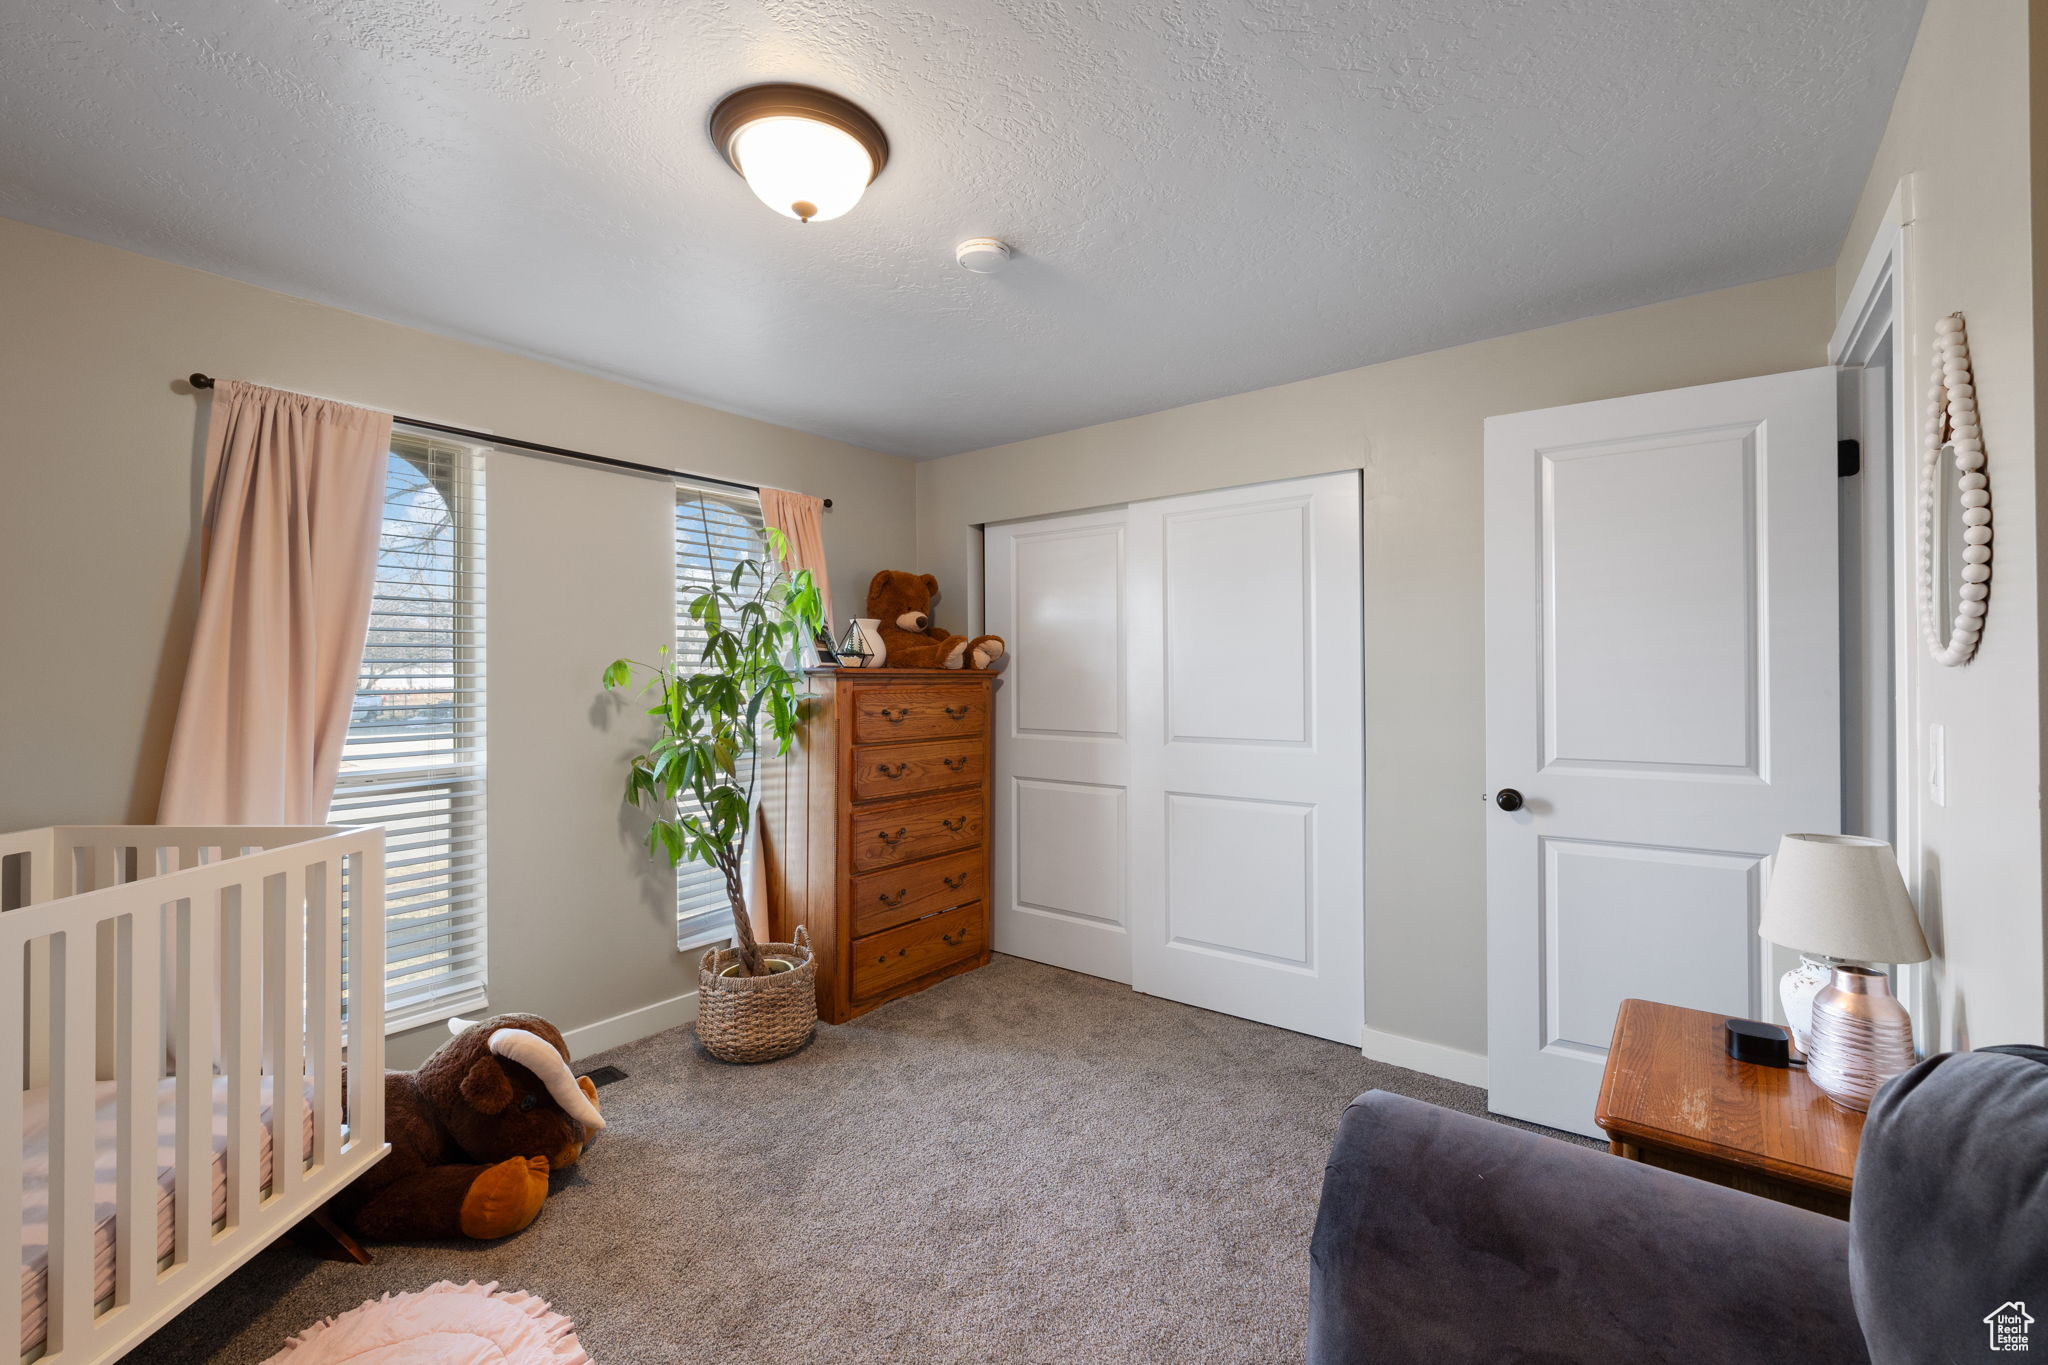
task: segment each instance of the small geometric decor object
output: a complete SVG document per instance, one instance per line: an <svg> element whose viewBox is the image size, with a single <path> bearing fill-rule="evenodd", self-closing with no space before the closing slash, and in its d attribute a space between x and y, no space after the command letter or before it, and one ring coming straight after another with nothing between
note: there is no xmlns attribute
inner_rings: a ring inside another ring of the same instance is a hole
<svg viewBox="0 0 2048 1365"><path fill-rule="evenodd" d="M1927 420L1924 424L1917 501L1918 541L1918 608L1923 635L1933 659L1946 666L1960 666L1974 657L1988 610L1992 555L1991 496L1963 315L1956 313L1937 321ZM1953 601L1937 601L1936 518L1943 518L1942 537L1948 535L1942 486L1944 450L1952 452L1960 510L1962 547L1945 546L1946 558L1960 558L1959 580Z"/></svg>
<svg viewBox="0 0 2048 1365"><path fill-rule="evenodd" d="M873 652L859 620L851 620L836 649L845 666L859 668L868 666Z"/></svg>
<svg viewBox="0 0 2048 1365"><path fill-rule="evenodd" d="M319 1323L287 1342L265 1365L361 1365L365 1362L406 1362L410 1365L461 1365L482 1360L512 1365L591 1365L570 1320L551 1311L549 1303L523 1291L500 1291L496 1283L459 1285L445 1280L417 1293L389 1294Z"/></svg>

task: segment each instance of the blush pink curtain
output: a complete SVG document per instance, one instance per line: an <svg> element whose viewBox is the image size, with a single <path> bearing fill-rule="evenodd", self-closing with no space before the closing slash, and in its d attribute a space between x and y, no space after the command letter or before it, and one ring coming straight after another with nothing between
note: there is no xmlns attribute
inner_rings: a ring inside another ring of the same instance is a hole
<svg viewBox="0 0 2048 1365"><path fill-rule="evenodd" d="M802 493L764 487L759 492L765 525L782 530L789 544L787 568L810 570L825 607L827 631L836 636L822 530L823 500Z"/></svg>
<svg viewBox="0 0 2048 1365"><path fill-rule="evenodd" d="M364 648L377 553L392 419L386 414L223 379L214 388L207 445L199 611L157 816L163 824L322 824L332 798Z"/></svg>

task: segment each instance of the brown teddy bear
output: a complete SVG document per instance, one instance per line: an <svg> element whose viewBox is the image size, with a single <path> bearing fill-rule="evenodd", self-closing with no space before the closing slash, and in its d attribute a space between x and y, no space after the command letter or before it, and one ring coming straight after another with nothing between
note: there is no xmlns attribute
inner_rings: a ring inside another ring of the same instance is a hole
<svg viewBox="0 0 2048 1365"><path fill-rule="evenodd" d="M343 1225L366 1237L383 1240L505 1237L532 1223L549 1189L549 1174L576 1164L591 1137L605 1126L590 1079L572 1076L566 1042L553 1024L535 1015L503 1014L480 1022L450 1021L453 1036L416 1071L385 1073L386 1137L392 1152L329 1202L327 1210Z"/></svg>
<svg viewBox="0 0 2048 1365"><path fill-rule="evenodd" d="M930 609L939 592L936 577L886 569L874 575L868 591L866 616L880 620L879 631L886 649L882 665L896 668L971 669L984 670L1005 656L1007 646L999 636L985 635L971 639L949 634L932 623Z"/></svg>

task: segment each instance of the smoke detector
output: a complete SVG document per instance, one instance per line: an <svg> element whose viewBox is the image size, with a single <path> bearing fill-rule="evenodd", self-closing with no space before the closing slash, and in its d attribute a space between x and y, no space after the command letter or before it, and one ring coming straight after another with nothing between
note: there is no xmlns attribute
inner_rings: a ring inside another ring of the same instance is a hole
<svg viewBox="0 0 2048 1365"><path fill-rule="evenodd" d="M1003 242L992 237L977 237L961 241L956 248L956 261L962 268L977 274L992 274L1002 269L1011 260L1012 250Z"/></svg>

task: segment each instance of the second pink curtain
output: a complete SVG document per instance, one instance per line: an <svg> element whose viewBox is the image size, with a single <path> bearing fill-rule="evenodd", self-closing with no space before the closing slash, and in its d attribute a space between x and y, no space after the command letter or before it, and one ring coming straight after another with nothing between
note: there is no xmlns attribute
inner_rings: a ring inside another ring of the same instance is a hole
<svg viewBox="0 0 2048 1365"><path fill-rule="evenodd" d="M392 418L386 414L223 379L215 385L208 435L202 533L200 605L159 808L160 824L325 824L361 666L375 573Z"/></svg>
<svg viewBox="0 0 2048 1365"><path fill-rule="evenodd" d="M763 487L759 491L765 525L782 530L789 544L788 568L810 570L825 609L827 631L836 637L836 628L826 564L822 527L823 504L821 499L803 493Z"/></svg>

